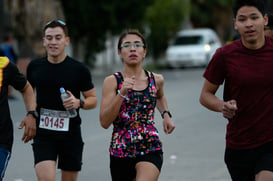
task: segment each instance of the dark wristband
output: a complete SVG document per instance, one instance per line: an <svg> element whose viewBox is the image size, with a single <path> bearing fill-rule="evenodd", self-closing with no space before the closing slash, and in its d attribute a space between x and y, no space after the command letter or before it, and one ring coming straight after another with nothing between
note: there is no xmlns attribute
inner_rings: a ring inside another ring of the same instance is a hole
<svg viewBox="0 0 273 181"><path fill-rule="evenodd" d="M35 110L31 110L33 111L28 111L27 114L28 116L29 114L34 115L32 116L36 119L38 119L39 115L37 111Z"/></svg>
<svg viewBox="0 0 273 181"><path fill-rule="evenodd" d="M81 98L80 100L80 108L83 108L84 106L84 102Z"/></svg>
<svg viewBox="0 0 273 181"><path fill-rule="evenodd" d="M167 113L171 119L172 117L172 116L169 110L164 110L161 114L162 119L164 119L164 114Z"/></svg>

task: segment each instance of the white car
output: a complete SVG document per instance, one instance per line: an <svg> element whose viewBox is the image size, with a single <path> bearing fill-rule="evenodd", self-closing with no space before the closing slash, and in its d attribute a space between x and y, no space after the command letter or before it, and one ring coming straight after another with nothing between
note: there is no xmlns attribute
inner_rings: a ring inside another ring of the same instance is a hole
<svg viewBox="0 0 273 181"><path fill-rule="evenodd" d="M207 66L217 48L221 47L221 43L216 33L212 29L205 28L201 29L197 29L183 30L177 33L176 37L167 49L166 54L166 60L167 66L173 68L188 67L203 66Z"/></svg>

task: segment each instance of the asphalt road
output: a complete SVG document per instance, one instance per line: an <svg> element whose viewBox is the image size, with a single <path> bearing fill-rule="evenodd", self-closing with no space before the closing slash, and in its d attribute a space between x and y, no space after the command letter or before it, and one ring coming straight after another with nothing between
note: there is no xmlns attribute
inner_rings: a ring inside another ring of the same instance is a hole
<svg viewBox="0 0 273 181"><path fill-rule="evenodd" d="M164 155L164 162L159 181L227 181L231 180L229 176L223 159L225 143L225 134L226 120L218 113L209 111L200 105L198 100L203 82L202 75L205 69L181 69L179 70L167 70L156 72L163 74L165 79L165 94L168 101L169 109L171 110L176 127L175 131L170 135L165 135L162 128L162 122L159 113L156 113L155 118L158 129L160 132L160 137L163 143ZM111 128L106 130L100 127L99 120L99 103L97 109L86 111L80 111L83 119L82 128L83 138L85 143L83 163L83 168L79 175L79 181L110 181L109 158L108 150L111 134ZM16 99L10 101L10 106L14 122L15 136L13 151L4 181L37 181L34 170L31 143L25 144L21 141L21 137L24 131L16 129L26 113L20 94L15 92ZM93 74L99 102L101 97L101 88L105 74L99 73ZM56 180L60 181L60 171L57 170ZM221 89L218 94L221 96Z"/></svg>

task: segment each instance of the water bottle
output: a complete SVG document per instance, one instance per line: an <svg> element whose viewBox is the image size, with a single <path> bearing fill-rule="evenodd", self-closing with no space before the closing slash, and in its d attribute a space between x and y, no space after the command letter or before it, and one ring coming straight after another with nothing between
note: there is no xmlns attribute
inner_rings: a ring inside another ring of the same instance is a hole
<svg viewBox="0 0 273 181"><path fill-rule="evenodd" d="M68 98L69 98L69 93L68 95L63 87L60 88L61 97L62 101ZM73 118L77 116L77 111L74 109L70 110L68 110L69 116L71 118Z"/></svg>

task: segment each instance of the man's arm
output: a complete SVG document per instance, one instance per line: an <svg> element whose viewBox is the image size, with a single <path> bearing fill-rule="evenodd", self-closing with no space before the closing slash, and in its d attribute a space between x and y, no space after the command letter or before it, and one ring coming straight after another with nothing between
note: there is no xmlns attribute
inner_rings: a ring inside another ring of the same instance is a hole
<svg viewBox="0 0 273 181"><path fill-rule="evenodd" d="M25 118L22 121L19 127L19 129L23 129L21 128L25 127L24 133L22 137L22 141L23 141L26 143L32 139L33 139L36 134L36 118L31 114L27 114ZM27 82L24 88L21 90L20 91L23 97L24 102L27 112L30 111L35 111L36 109L36 101L34 92L32 87L29 82Z"/></svg>
<svg viewBox="0 0 273 181"><path fill-rule="evenodd" d="M217 112L221 112L225 118L233 118L237 110L237 105L236 100L232 100L226 101L226 102L218 98L215 94L219 87L219 85L216 85L212 83L207 80L205 80L201 93L200 98L199 100L202 105L210 110Z"/></svg>

